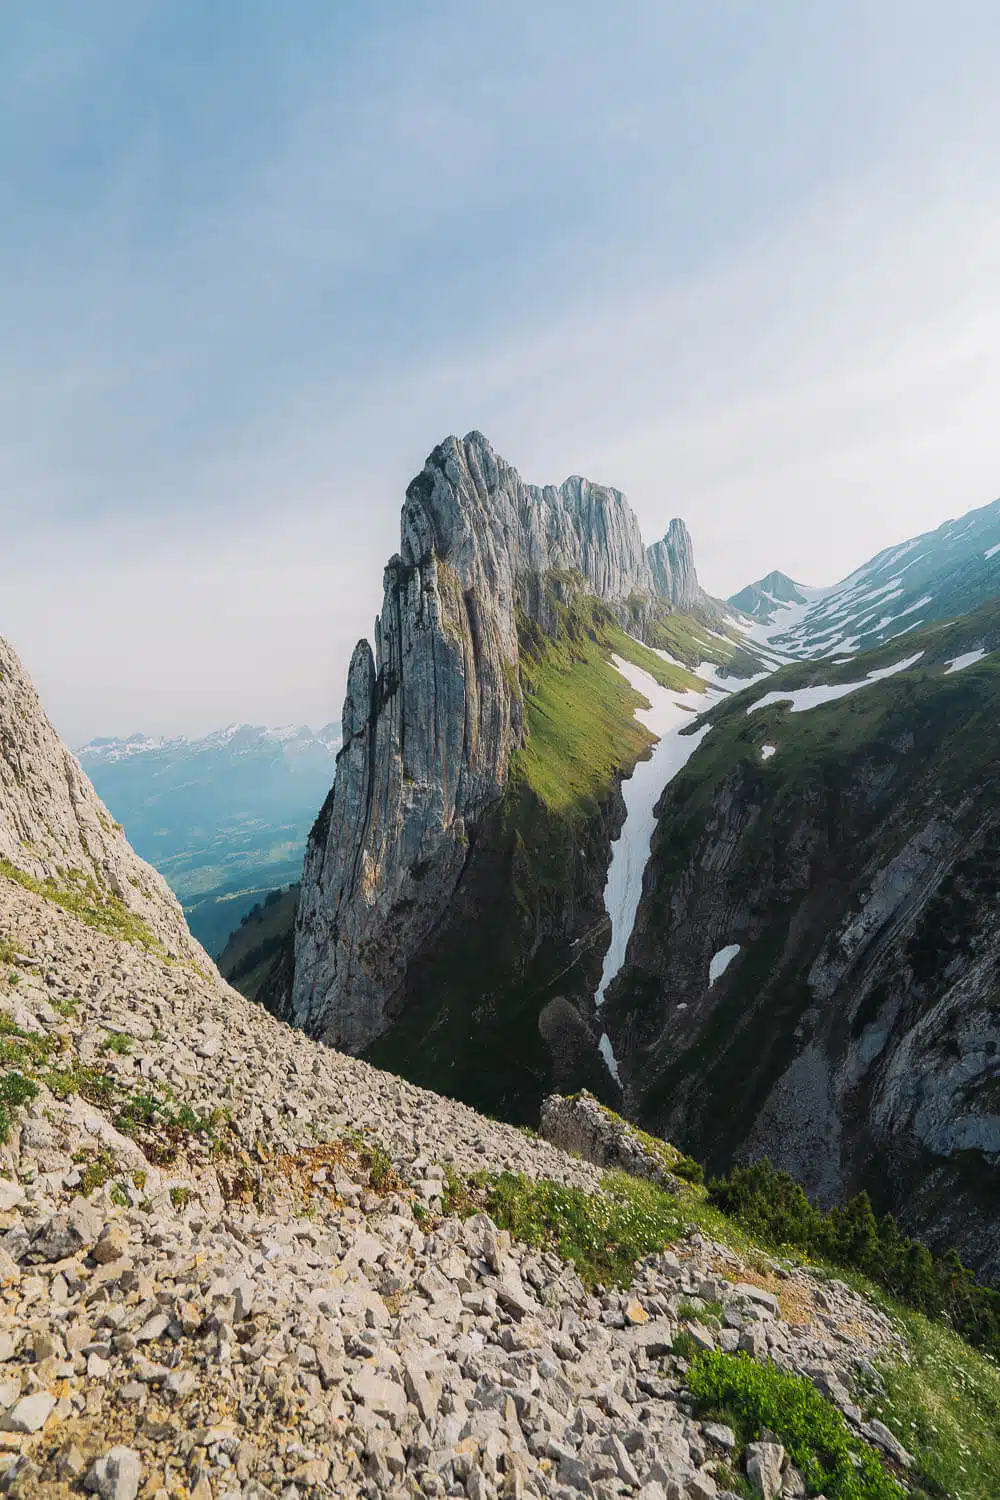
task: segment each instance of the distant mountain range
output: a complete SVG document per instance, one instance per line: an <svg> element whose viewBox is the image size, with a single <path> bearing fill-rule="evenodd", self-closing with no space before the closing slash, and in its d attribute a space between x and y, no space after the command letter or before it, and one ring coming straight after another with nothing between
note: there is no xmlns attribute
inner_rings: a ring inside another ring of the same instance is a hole
<svg viewBox="0 0 1000 1500"><path fill-rule="evenodd" d="M332 724L315 732L305 725L274 728L236 723L200 738L156 738L138 733L125 738L96 738L76 751L79 759L138 853L162 873L183 904L192 932L212 954L219 952L244 914L268 891L299 879L307 834L331 783L341 734Z"/></svg>
<svg viewBox="0 0 1000 1500"><path fill-rule="evenodd" d="M851 655L881 646L932 623L965 615L1000 592L1000 499L920 536L886 549L834 587L811 588L775 571L728 599L729 604L754 621L748 637L752 642L786 660Z"/></svg>

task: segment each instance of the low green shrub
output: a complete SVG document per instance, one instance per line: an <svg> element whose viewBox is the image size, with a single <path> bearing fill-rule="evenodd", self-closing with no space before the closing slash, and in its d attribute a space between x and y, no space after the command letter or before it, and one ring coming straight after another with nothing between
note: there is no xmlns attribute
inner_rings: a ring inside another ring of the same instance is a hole
<svg viewBox="0 0 1000 1500"><path fill-rule="evenodd" d="M123 1056L131 1054L133 1043L132 1038L125 1033L114 1031L108 1031L100 1047L100 1051L104 1054L112 1053Z"/></svg>
<svg viewBox="0 0 1000 1500"><path fill-rule="evenodd" d="M98 1188L102 1187L120 1171L119 1164L109 1150L103 1149L96 1152L84 1149L75 1153L72 1158L74 1163L80 1170L81 1175L80 1192L85 1197Z"/></svg>
<svg viewBox="0 0 1000 1500"><path fill-rule="evenodd" d="M37 1085L30 1079L15 1071L9 1071L0 1076L0 1144L6 1144L9 1139L16 1110L31 1102L39 1092Z"/></svg>
<svg viewBox="0 0 1000 1500"><path fill-rule="evenodd" d="M619 1174L608 1175L600 1193L590 1193L544 1179L534 1179L508 1172L493 1177L482 1175L462 1183L451 1177L446 1210L464 1215L484 1210L498 1225L526 1244L551 1250L573 1264L585 1285L628 1286L634 1276L635 1262L652 1252L658 1252L682 1234L685 1221L676 1197L652 1183Z"/></svg>
<svg viewBox="0 0 1000 1500"><path fill-rule="evenodd" d="M828 1500L900 1500L904 1490L882 1465L873 1449L852 1434L840 1412L804 1378L792 1375L740 1353L731 1355L713 1351L698 1353L685 1376L700 1415L725 1420L733 1427L743 1444L759 1440L766 1429L776 1434L791 1460L805 1477L809 1495L825 1494Z"/></svg>

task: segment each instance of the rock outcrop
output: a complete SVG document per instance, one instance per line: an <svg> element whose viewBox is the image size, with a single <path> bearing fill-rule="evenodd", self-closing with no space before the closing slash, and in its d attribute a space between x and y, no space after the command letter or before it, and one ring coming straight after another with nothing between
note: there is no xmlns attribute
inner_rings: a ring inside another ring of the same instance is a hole
<svg viewBox="0 0 1000 1500"><path fill-rule="evenodd" d="M664 537L648 549L647 553L655 592L679 609L690 611L709 606L710 602L699 584L695 567L693 542L685 523L679 519L673 519Z"/></svg>
<svg viewBox="0 0 1000 1500"><path fill-rule="evenodd" d="M584 1089L576 1096L551 1095L543 1103L539 1128L541 1137L567 1152L604 1170L621 1171L674 1189L677 1185L676 1169L685 1162L682 1154L666 1141L647 1135L604 1106Z"/></svg>
<svg viewBox="0 0 1000 1500"><path fill-rule="evenodd" d="M0 858L30 880L48 882L79 904L90 901L110 912L115 903L140 921L171 955L186 957L211 969L211 961L189 933L179 904L159 874L136 856L121 829L99 798L81 766L59 738L13 648L0 637Z"/></svg>
<svg viewBox="0 0 1000 1500"><path fill-rule="evenodd" d="M351 662L335 784L309 841L296 926L293 985L282 1012L311 1033L352 1050L361 1050L382 1032L408 966L442 918L462 872L478 820L502 795L523 731L518 638L519 619L550 631L568 585L627 611L628 599L680 603L697 588L689 537L680 522L654 550L661 595L633 513L621 493L574 476L558 487L529 487L477 432L438 446L408 490L402 513L400 553L387 565L374 651L361 641Z"/></svg>

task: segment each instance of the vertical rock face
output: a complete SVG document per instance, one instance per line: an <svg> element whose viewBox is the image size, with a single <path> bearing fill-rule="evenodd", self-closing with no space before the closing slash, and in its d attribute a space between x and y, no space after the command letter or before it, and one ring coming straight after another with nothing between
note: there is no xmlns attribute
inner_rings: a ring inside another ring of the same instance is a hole
<svg viewBox="0 0 1000 1500"><path fill-rule="evenodd" d="M79 764L60 739L46 715L34 687L11 646L0 637L0 859L27 877L81 893L91 889L99 899L110 895L145 923L151 934L173 954L189 958L211 970L211 961L189 933L179 904L160 875L135 854Z"/></svg>
<svg viewBox="0 0 1000 1500"><path fill-rule="evenodd" d="M343 1047L358 1051L382 1032L410 958L432 933L456 887L479 816L502 795L522 732L522 706L518 681L518 611L545 626L553 573L578 572L588 592L611 602L654 592L653 576L635 516L621 493L576 477L544 490L526 485L477 432L438 446L408 490L402 512L400 553L387 564L374 658L366 641L358 645L351 664L335 784L309 840L296 926L294 974L288 1012L293 1022Z"/></svg>
<svg viewBox="0 0 1000 1500"><path fill-rule="evenodd" d="M657 593L677 608L684 610L692 610L707 603L707 599L699 585L695 568L693 542L684 521L673 519L664 537L648 549L647 554L654 587Z"/></svg>

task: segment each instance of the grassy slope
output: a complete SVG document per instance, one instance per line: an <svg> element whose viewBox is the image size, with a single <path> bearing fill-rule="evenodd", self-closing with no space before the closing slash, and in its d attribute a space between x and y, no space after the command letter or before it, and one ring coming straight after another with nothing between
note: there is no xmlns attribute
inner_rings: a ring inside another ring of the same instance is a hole
<svg viewBox="0 0 1000 1500"><path fill-rule="evenodd" d="M662 685L685 693L703 686L691 673L673 665L626 634L609 613L591 601L582 601L575 610L566 612L567 632L557 642L537 642L524 670L526 743L515 759L513 778L529 788L548 811L574 819L592 815L594 801L606 796L614 778L640 758L654 740L633 716L646 702L609 663L612 652L640 667Z"/></svg>
<svg viewBox="0 0 1000 1500"><path fill-rule="evenodd" d="M676 884L705 842L722 787L759 812L742 832L736 861L725 870L725 898L732 907L748 901L757 928L726 993L688 1048L657 1067L655 1058L647 1062L643 1119L661 1125L681 1083L699 1078L698 1098L733 1098L738 1106L720 1113L693 1101L685 1144L719 1169L728 1162L775 1080L795 1054L794 1028L812 998L803 977L829 925L857 899L855 884L869 836L877 841L883 864L927 818L936 801L948 806L971 794L968 837L973 840L989 812L1000 813L1000 791L995 758L995 727L1000 706L1000 658L990 657L958 674L945 675L943 662L977 645L1000 640L1000 605L994 604L957 623L920 632L838 669L827 663L796 664L712 710L712 730L667 792L653 845L656 886L648 893L647 924L663 954L670 942L670 908ZM780 703L747 715L747 706L775 688L848 681L923 650L925 656L912 671L869 686L838 702L795 714ZM648 1042L658 1033L656 953L646 952L625 974L610 998L610 1013ZM805 818L819 826L827 864L810 866L808 883L782 896L775 877L787 873L788 855ZM766 762L759 753L765 742L778 748ZM935 913L936 929L947 914Z"/></svg>
<svg viewBox="0 0 1000 1500"><path fill-rule="evenodd" d="M612 653L637 663L664 684L683 691L699 685L688 672L670 664L628 636L607 609L594 599L578 597L572 605L554 604L560 627L554 639L524 620L521 631L521 678L525 704L526 744L515 756L507 794L476 828L469 863L444 926L429 953L412 963L405 1002L391 1031L367 1052L371 1061L498 1116L533 1125L542 1099L553 1085L552 1059L537 1027L540 1011L557 995L587 1012L598 982L607 933L602 901L617 783L647 750L652 740L633 714L644 701L611 665ZM610 1080L584 1036L572 1083L608 1095Z"/></svg>
<svg viewBox="0 0 1000 1500"><path fill-rule="evenodd" d="M270 893L266 901L259 901L232 932L218 959L219 972L237 989L249 999L256 1000L261 986L267 981L276 953L285 941L294 924L299 888L296 884L283 891Z"/></svg>
<svg viewBox="0 0 1000 1500"><path fill-rule="evenodd" d="M81 870L66 870L60 883L52 878L38 879L21 870L6 859L0 859L0 875L15 882L35 894L49 899L87 924L112 937L139 944L147 949L163 954L163 947L150 931L146 923L110 891L99 885L93 876Z"/></svg>

